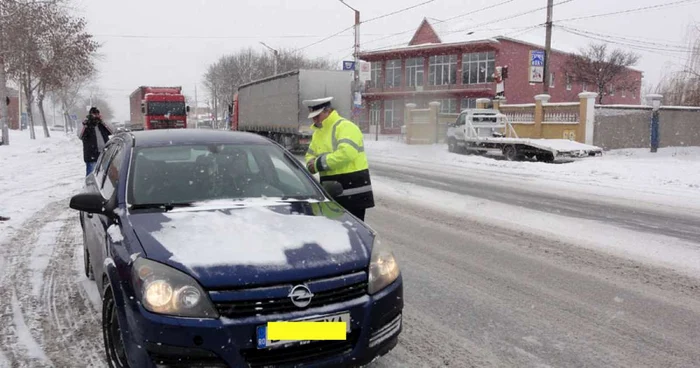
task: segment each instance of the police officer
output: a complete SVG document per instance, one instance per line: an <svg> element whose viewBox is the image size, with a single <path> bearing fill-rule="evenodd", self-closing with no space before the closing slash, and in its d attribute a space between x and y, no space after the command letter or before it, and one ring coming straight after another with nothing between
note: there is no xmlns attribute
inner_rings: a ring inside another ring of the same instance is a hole
<svg viewBox="0 0 700 368"><path fill-rule="evenodd" d="M305 157L308 169L312 174L319 173L321 182L332 181L339 182L343 188L343 193L334 199L341 205L359 219L364 221L366 209L374 207L374 201L369 170L366 154L364 148L363 135L359 127L352 122L340 116L331 104L333 97L327 97L318 99L302 101L304 105L308 107L309 111L308 117L314 121L311 128L313 132L311 143Z"/></svg>

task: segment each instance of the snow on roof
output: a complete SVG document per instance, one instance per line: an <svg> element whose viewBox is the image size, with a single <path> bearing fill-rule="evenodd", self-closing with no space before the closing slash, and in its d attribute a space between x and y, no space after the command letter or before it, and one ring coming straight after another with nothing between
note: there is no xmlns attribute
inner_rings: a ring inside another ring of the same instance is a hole
<svg viewBox="0 0 700 368"><path fill-rule="evenodd" d="M302 248L307 244L316 244L331 256L346 253L352 250L349 230L341 223L322 216L284 215L262 206L252 206L245 208L232 210L230 215L220 211L188 211L165 213L169 220L160 231L152 233L153 237L166 246L172 254L171 260L189 267L224 265L245 265L285 266L288 262L285 251ZM189 239L185 242L182 241L184 234Z"/></svg>

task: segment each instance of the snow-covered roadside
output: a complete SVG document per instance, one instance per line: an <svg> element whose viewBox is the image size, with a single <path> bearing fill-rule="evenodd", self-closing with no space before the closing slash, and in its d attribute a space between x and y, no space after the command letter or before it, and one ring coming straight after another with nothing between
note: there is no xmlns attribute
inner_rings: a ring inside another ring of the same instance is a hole
<svg viewBox="0 0 700 368"><path fill-rule="evenodd" d="M600 199L607 197L618 201L622 200L666 205L674 207L700 210L700 147L663 148L654 154L645 149L631 149L606 152L603 157L591 158L563 164L551 164L532 162L511 162L475 155L464 155L447 152L446 145L407 145L394 140L375 140L365 141L370 162L391 165L400 165L430 172L475 177L491 180L496 184L522 187L535 191L564 191L581 195L593 195Z"/></svg>
<svg viewBox="0 0 700 368"><path fill-rule="evenodd" d="M468 220L485 223L493 226L507 228L515 232L520 231L548 237L590 249L641 262L674 269L694 277L700 277L700 245L670 237L637 232L591 220L578 219L537 211L472 197L432 189L389 179L376 175L373 178L373 188L377 195L398 200L412 199L412 203L429 208L454 213Z"/></svg>
<svg viewBox="0 0 700 368"><path fill-rule="evenodd" d="M82 159L82 144L73 133L53 132L51 138L44 138L38 131L36 140L30 140L28 131L16 131L10 130L11 145L7 146L0 146L0 215L10 217L10 221L0 222L0 244L11 238L19 225L31 217L50 202L65 198L78 192L84 185L85 164Z"/></svg>

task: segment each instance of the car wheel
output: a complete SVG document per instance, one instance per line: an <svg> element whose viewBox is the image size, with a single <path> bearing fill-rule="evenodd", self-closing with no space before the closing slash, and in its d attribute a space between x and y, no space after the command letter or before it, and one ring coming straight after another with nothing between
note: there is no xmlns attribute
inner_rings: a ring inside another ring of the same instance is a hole
<svg viewBox="0 0 700 368"><path fill-rule="evenodd" d="M449 138L448 141L448 151L451 152L456 152L457 148L456 150L457 144L456 139L453 138Z"/></svg>
<svg viewBox="0 0 700 368"><path fill-rule="evenodd" d="M86 277L90 280L94 280L94 274L91 265L90 255L87 246L87 238L84 231L83 232L83 237L84 259L84 270Z"/></svg>
<svg viewBox="0 0 700 368"><path fill-rule="evenodd" d="M515 146L513 145L508 145L503 148L503 154L507 161L516 161L519 159L517 150Z"/></svg>
<svg viewBox="0 0 700 368"><path fill-rule="evenodd" d="M102 324L104 344L108 363L110 368L128 368L129 366L126 357L126 352L118 319L115 301L110 290L106 290L104 300L103 298Z"/></svg>

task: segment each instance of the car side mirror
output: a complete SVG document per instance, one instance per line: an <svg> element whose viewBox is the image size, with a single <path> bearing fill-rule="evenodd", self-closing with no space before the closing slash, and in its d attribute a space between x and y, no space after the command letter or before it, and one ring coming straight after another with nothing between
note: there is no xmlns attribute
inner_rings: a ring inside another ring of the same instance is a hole
<svg viewBox="0 0 700 368"><path fill-rule="evenodd" d="M332 198L336 198L342 194L344 190L342 186L339 182L335 181L329 181L321 183L324 189L325 189Z"/></svg>
<svg viewBox="0 0 700 368"><path fill-rule="evenodd" d="M72 209L93 214L100 214L105 215L111 218L114 217L113 213L109 207L111 207L109 201L105 200L100 193L82 193L76 195L71 198L69 206Z"/></svg>
<svg viewBox="0 0 700 368"><path fill-rule="evenodd" d="M186 112L189 113L190 111L190 106L186 106Z"/></svg>

